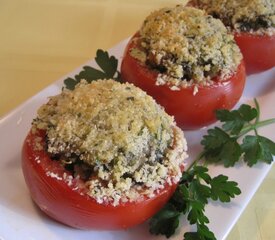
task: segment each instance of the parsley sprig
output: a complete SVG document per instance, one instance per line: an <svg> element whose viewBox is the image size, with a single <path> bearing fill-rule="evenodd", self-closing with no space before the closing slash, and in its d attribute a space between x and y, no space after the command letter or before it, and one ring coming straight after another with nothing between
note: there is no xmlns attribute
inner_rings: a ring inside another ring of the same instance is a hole
<svg viewBox="0 0 275 240"><path fill-rule="evenodd" d="M275 155L275 143L263 136L259 135L257 129L260 127L275 123L275 119L271 119L260 121L260 112L259 105L256 99L255 100L256 109L246 104L241 105L239 109L231 111L227 110L217 110L216 115L218 120L224 123L221 128L217 127L208 130L208 135L203 136L203 140L201 142L204 148L203 155L208 162L214 162L216 163L221 162L226 167L234 166L236 162L243 158L243 159L250 167L259 162L265 162L269 164L273 161L273 155ZM250 131L254 132L254 135L246 135ZM243 142L239 143L241 138Z"/></svg>
<svg viewBox="0 0 275 240"><path fill-rule="evenodd" d="M100 69L97 69L90 66L84 66L82 71L77 75L73 78L70 77L64 80L65 87L68 89L73 90L78 83L83 79L90 83L91 82L95 80L102 79L113 79L120 82L121 80L121 76L119 71L117 70L118 66L118 59L117 59L113 56L109 56L108 52L100 49L98 49L96 53L96 55L95 60Z"/></svg>
<svg viewBox="0 0 275 240"><path fill-rule="evenodd" d="M179 220L181 215L186 215L188 220L191 225L195 224L197 228L197 232L187 232L183 235L185 240L215 240L216 238L213 232L207 226L209 220L205 214L205 207L210 200L227 203L241 193L237 183L233 181L229 181L228 177L224 175L219 175L212 178L208 173L209 169L205 166L211 162L223 164L227 168L235 165L235 163L243 159L250 167L259 162L271 163L275 154L275 143L271 140L263 136L259 135L257 129L260 127L275 123L275 119L271 119L260 121L260 111L258 102L255 100L255 108L245 104L241 105L239 109L231 111L227 110L216 110L216 118L223 123L222 127L215 127L207 131L207 135L203 136L201 143L203 147L203 151L198 156L188 169L183 173L177 189L167 204L155 215L150 219L150 233L158 235L164 235L168 238L174 234L179 225ZM252 131L255 135L246 135Z"/></svg>
<svg viewBox="0 0 275 240"><path fill-rule="evenodd" d="M208 224L209 220L205 214L205 207L208 203L209 199L216 200L223 202L230 202L230 200L241 193L241 191L238 187L236 182L228 180L228 177L224 175L219 175L213 178L208 173L208 167L194 165L183 173L182 177L176 190L172 197L162 210L160 210L157 214L153 216L150 222L150 232L157 235L160 234L164 235L168 238L174 234L179 225L179 221L181 214L187 215L187 218L190 224L196 224L197 228L197 232L187 232L183 235L185 240L212 240L216 239L213 232L210 231L206 224Z"/></svg>

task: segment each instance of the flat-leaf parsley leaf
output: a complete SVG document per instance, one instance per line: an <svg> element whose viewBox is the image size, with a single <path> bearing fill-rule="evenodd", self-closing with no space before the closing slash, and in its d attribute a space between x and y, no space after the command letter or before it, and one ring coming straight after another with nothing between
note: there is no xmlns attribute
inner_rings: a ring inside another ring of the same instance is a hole
<svg viewBox="0 0 275 240"><path fill-rule="evenodd" d="M243 144L241 146L244 153L244 161L249 165L247 166L252 166L258 162L258 161L262 161L267 163L270 164L273 160L273 156L271 155L275 155L275 143L265 137L257 135L256 136L252 136L248 135L249 136L245 136L243 140Z"/></svg>
<svg viewBox="0 0 275 240"><path fill-rule="evenodd" d="M156 234L156 235L160 234L164 235L168 238L174 234L179 224L179 220L180 212L176 209L174 205L168 203L157 214L151 220L150 225L151 223L150 231L152 234Z"/></svg>
<svg viewBox="0 0 275 240"><path fill-rule="evenodd" d="M220 200L222 202L230 202L231 198L233 198L241 193L240 189L237 187L237 183L233 181L228 181L228 177L224 175L217 175L219 176L214 177L211 182L211 198L216 201L216 200Z"/></svg>
<svg viewBox="0 0 275 240"><path fill-rule="evenodd" d="M109 56L108 52L100 49L98 51L97 49L95 60L100 69L97 69L90 66L84 66L82 71L77 75L73 78L70 77L64 80L65 87L68 89L73 90L78 83L83 79L84 79L89 83L95 80L102 79L111 79L111 78L118 81L122 81L121 80L120 72L117 70L118 64L118 60L113 56Z"/></svg>
<svg viewBox="0 0 275 240"><path fill-rule="evenodd" d="M203 141L202 139L201 143L204 147L205 151L204 155L207 161L212 162L223 162L224 166L227 167L234 166L234 165L239 159L242 153L240 145L237 142L236 138L231 136L223 130L220 128L216 127L213 129L209 129L208 131L208 135L203 136Z"/></svg>
<svg viewBox="0 0 275 240"><path fill-rule="evenodd" d="M251 121L257 117L258 115L258 111L250 106L245 104L242 104L239 109L230 111L225 109L217 110L216 112L216 116L219 121L224 122L223 127L224 130L229 132L234 135L239 134L245 124L246 123Z"/></svg>

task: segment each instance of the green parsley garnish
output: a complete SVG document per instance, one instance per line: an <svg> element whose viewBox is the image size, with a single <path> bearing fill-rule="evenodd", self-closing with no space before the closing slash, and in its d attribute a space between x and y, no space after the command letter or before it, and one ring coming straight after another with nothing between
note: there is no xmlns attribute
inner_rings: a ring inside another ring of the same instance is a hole
<svg viewBox="0 0 275 240"><path fill-rule="evenodd" d="M84 66L82 71L77 75L73 78L68 78L64 80L65 87L68 89L73 90L78 83L83 79L84 79L89 83L95 80L102 79L113 79L117 81L121 81L121 78L120 73L117 69L118 65L118 60L113 56L109 56L108 52L100 49L98 49L96 53L96 55L95 60L100 69L101 70L92 67L90 66Z"/></svg>
<svg viewBox="0 0 275 240"><path fill-rule="evenodd" d="M157 214L153 216L150 222L150 232L157 235L160 234L164 235L168 238L174 234L179 224L179 219L182 214L187 215L187 218L190 224L196 224L197 228L197 232L187 232L183 235L185 240L193 239L200 240L216 239L213 232L210 231L206 224L208 224L209 220L205 214L205 206L211 198L214 201L219 200L222 202L230 202L230 200L241 193L240 189L238 187L236 182L229 181L227 176L221 175L211 178L208 172L208 168L203 166L198 166L194 165L183 173L181 180L175 192L172 197L162 210L160 210Z"/></svg>
<svg viewBox="0 0 275 240"><path fill-rule="evenodd" d="M217 110L216 115L217 119L224 123L221 128L217 127L208 130L208 135L203 136L201 143L204 147L203 155L208 162L222 162L225 167L235 166L233 165L242 158L246 162L248 166L252 166L257 163L262 161L270 164L273 160L272 155L275 155L275 143L264 137L259 135L257 130L258 128L275 122L275 119L271 119L262 121L259 120L260 113L258 101L255 100L256 109L245 104L241 105L239 109L231 111L227 110ZM254 131L254 135L246 135L249 131ZM242 143L239 142L242 137Z"/></svg>
<svg viewBox="0 0 275 240"><path fill-rule="evenodd" d="M229 181L228 177L224 175L219 175L213 178L208 173L207 164L213 162L222 164L226 167L234 166L234 164L242 159L250 166L260 162L271 163L275 154L275 143L269 139L258 134L257 129L260 127L275 123L275 119L270 119L262 121L259 120L260 111L258 102L255 100L256 109L243 103L237 110L217 110L216 115L217 119L223 122L222 128L216 127L208 130L207 135L203 136L201 143L204 149L188 169L184 172L177 188L175 192L167 204L156 214L151 218L150 225L150 233L158 235L164 235L168 238L174 234L179 225L179 219L182 214L186 215L188 220L191 225L196 224L197 232L186 232L184 235L184 240L215 240L216 238L213 232L207 226L209 220L205 214L205 207L209 200L224 202L230 202L233 198L241 193L237 183L233 181ZM247 135L249 131L254 131L254 135Z"/></svg>

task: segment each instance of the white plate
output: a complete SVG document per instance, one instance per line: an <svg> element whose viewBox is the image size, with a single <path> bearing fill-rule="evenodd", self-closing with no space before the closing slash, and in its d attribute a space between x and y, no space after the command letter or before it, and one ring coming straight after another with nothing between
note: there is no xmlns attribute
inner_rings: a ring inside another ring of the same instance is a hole
<svg viewBox="0 0 275 240"><path fill-rule="evenodd" d="M58 94L63 86L63 80L69 76L73 76L78 73L83 68L81 66L73 72L46 88L1 119L0 120L0 190L0 240L15 240L19 239L30 240L38 239L41 240L62 240L60 239L73 240L77 239L86 240L96 239L113 240L137 240L166 239L162 236L153 236L148 233L148 227L147 223L131 229L123 231L86 231L73 229L56 222L44 215L32 202L23 178L20 161L21 161L21 149L22 143L30 127L32 119L35 117L37 108L43 103L47 101L47 97ZM235 167L226 169L220 166L209 166L212 177L221 173L228 175L230 179L238 182L243 193L230 204L211 203L207 206L206 213L210 220L209 226L219 240L225 239L231 229L266 175L272 165L260 164L252 168L240 164ZM250 76L247 80L246 87L241 102L252 103L252 99L256 97L260 103L262 119L275 117L275 68L261 74ZM189 155L193 158L201 149L200 143L202 135L207 131L205 129L200 131L186 132L189 148ZM270 125L260 130L260 133L275 141L275 125ZM114 55L120 60L127 40L125 40L108 52ZM186 230L190 230L187 223L183 220L183 225L171 239L182 239L183 234ZM94 64L93 60L84 65Z"/></svg>

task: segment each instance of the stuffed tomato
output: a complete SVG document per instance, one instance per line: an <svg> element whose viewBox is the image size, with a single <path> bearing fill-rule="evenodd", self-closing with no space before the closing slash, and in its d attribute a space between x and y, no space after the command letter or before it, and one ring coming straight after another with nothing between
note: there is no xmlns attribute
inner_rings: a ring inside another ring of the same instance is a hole
<svg viewBox="0 0 275 240"><path fill-rule="evenodd" d="M22 167L25 179L32 198L41 210L54 219L69 226L82 229L125 229L144 222L159 210L169 199L173 193L181 176L184 160L187 156L186 152L187 148L183 133L175 124L173 118L166 114L163 109L149 96L144 92L130 84L121 84L112 80L101 80L88 84L82 81L73 91L64 89L61 94L50 98L49 102L39 108L37 117L33 121L31 130L25 140L22 152Z"/></svg>
<svg viewBox="0 0 275 240"><path fill-rule="evenodd" d="M220 0L216 1L204 0L192 0L191 4L207 11L207 13L222 20L225 25L231 30L234 35L236 42L240 48L245 60L246 68L248 74L260 72L271 68L275 66L275 5L273 0L242 0L238 1L234 0Z"/></svg>
<svg viewBox="0 0 275 240"><path fill-rule="evenodd" d="M220 20L215 19L202 11L191 7L186 7L179 5L173 8L165 8L155 12L146 18L141 28L132 38L127 46L122 60L121 71L122 78L126 81L133 83L144 90L150 95L154 97L158 103L164 107L167 113L174 116L178 126L184 129L195 129L203 127L215 121L215 110L223 108L228 109L233 108L240 98L242 94L245 82L245 70L240 51L235 43L232 35L228 34L227 30Z"/></svg>

